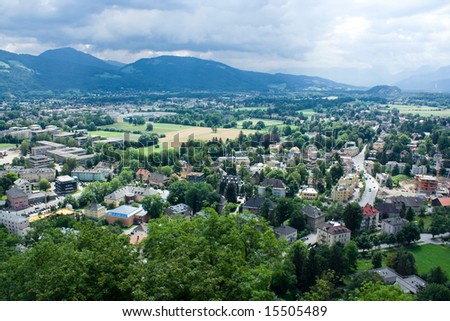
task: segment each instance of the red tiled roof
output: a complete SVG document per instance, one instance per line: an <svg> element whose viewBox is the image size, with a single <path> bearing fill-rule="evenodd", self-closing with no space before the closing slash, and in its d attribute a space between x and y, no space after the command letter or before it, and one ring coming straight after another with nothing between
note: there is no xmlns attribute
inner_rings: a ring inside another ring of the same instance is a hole
<svg viewBox="0 0 450 321"><path fill-rule="evenodd" d="M362 209L362 215L366 217L369 217L374 215L380 212L372 206L368 204L366 204Z"/></svg>
<svg viewBox="0 0 450 321"><path fill-rule="evenodd" d="M139 168L136 173L136 176L141 175L149 175L150 173L147 169Z"/></svg>
<svg viewBox="0 0 450 321"><path fill-rule="evenodd" d="M450 206L450 197L446 197L444 198L438 198L439 202L441 205L442 206Z"/></svg>

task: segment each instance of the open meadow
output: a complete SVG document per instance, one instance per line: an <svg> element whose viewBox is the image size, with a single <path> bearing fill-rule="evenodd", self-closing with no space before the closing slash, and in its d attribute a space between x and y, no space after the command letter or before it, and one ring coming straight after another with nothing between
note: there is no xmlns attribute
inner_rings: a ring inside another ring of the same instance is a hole
<svg viewBox="0 0 450 321"><path fill-rule="evenodd" d="M403 105L389 105L392 110L394 108L398 109L400 113L407 114L418 114L421 116L434 116L449 117L450 115L450 109L445 109L443 106L442 108L426 106L425 106Z"/></svg>

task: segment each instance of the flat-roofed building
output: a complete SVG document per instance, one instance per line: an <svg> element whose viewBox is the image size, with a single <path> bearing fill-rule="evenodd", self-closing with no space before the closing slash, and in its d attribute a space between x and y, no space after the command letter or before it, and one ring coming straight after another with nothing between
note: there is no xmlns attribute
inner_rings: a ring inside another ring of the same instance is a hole
<svg viewBox="0 0 450 321"><path fill-rule="evenodd" d="M86 169L82 167L77 167L71 172L71 176L78 179L78 181L83 182L91 182L98 181L100 182L107 181L108 177L112 177L114 173L112 169L104 167L95 168L91 169Z"/></svg>
<svg viewBox="0 0 450 321"><path fill-rule="evenodd" d="M436 177L427 175L418 175L415 177L418 182L418 188L419 192L424 193L431 193L435 192L438 186L438 182Z"/></svg>
<svg viewBox="0 0 450 321"><path fill-rule="evenodd" d="M48 157L44 155L33 155L29 158L31 165L31 167L34 168L45 168L50 167L53 161Z"/></svg>
<svg viewBox="0 0 450 321"><path fill-rule="evenodd" d="M114 209L106 211L105 218L108 224L113 224L117 222L124 227L128 227L132 225L135 220L137 220L136 216L144 216L148 213L141 207L137 208L129 205L123 205Z"/></svg>
<svg viewBox="0 0 450 321"><path fill-rule="evenodd" d="M0 212L0 225L4 225L10 233L15 234L22 237L23 236L29 231L29 219L15 214Z"/></svg>
<svg viewBox="0 0 450 321"><path fill-rule="evenodd" d="M78 188L77 182L73 177L66 175L62 176L60 176L56 178L55 183L55 190L57 194L66 195L77 191L77 186Z"/></svg>

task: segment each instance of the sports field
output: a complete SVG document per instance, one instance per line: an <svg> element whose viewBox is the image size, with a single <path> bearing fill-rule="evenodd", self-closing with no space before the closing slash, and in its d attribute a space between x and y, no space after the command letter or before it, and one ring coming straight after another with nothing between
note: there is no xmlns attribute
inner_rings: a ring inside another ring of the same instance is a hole
<svg viewBox="0 0 450 321"><path fill-rule="evenodd" d="M194 126L187 126L175 124L163 123L153 123L153 131L162 134L160 133L165 133L183 129L193 128L197 128ZM111 125L107 125L99 127L100 128L112 128L121 130L132 131L130 132L136 131L145 132L146 130L146 125L134 125L127 122L123 122L119 123L116 123Z"/></svg>

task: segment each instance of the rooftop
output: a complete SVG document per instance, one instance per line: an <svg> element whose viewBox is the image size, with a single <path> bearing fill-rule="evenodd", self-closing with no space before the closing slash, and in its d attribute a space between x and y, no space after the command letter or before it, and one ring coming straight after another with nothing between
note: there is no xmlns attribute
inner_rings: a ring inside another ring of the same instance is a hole
<svg viewBox="0 0 450 321"><path fill-rule="evenodd" d="M64 176L60 176L56 178L56 181L63 182L75 182L76 180L72 177L68 175L62 175Z"/></svg>
<svg viewBox="0 0 450 321"><path fill-rule="evenodd" d="M297 233L297 229L294 228L287 225L282 225L282 226L275 228L274 229L274 233L281 236L285 236L289 235L293 233Z"/></svg>

